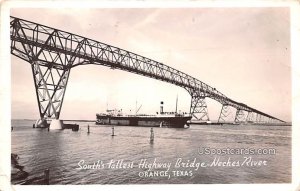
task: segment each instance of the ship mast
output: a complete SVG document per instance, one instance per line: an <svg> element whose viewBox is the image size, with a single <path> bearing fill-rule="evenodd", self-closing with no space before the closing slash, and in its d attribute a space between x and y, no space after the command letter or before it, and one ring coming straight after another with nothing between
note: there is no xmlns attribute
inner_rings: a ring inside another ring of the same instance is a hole
<svg viewBox="0 0 300 191"><path fill-rule="evenodd" d="M142 107L142 103L139 107L138 109L137 106L137 101L136 99L136 104L135 115L137 115L137 114L141 108Z"/></svg>

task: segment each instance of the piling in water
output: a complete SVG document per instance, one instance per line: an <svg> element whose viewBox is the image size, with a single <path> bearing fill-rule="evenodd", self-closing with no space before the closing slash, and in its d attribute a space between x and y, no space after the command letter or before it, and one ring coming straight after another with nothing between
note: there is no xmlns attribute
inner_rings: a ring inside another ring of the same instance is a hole
<svg viewBox="0 0 300 191"><path fill-rule="evenodd" d="M50 172L49 169L46 169L44 172L44 180L46 185L49 185L49 176Z"/></svg>
<svg viewBox="0 0 300 191"><path fill-rule="evenodd" d="M112 127L112 135L110 136L115 136L114 131L114 127Z"/></svg>
<svg viewBox="0 0 300 191"><path fill-rule="evenodd" d="M152 127L151 126L150 133L151 133L150 136L150 143L153 143L154 141L154 132Z"/></svg>
<svg viewBox="0 0 300 191"><path fill-rule="evenodd" d="M87 131L88 135L90 132L90 128L88 124L88 133Z"/></svg>

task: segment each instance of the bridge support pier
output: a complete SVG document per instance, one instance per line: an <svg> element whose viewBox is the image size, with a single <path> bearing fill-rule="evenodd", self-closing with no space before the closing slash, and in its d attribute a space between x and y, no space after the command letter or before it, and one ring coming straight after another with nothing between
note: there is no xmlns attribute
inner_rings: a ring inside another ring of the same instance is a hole
<svg viewBox="0 0 300 191"><path fill-rule="evenodd" d="M49 119L58 120L60 115L71 67L73 63L78 61L75 56L77 52L79 52L82 47L82 43L73 43L77 51L72 54L65 54L55 50L63 48L64 46L64 38L70 38L66 37L62 38L59 32L55 29L48 30L36 27L33 29L26 27L21 27L23 23L17 18L12 24L13 26L12 31L13 37L19 39L12 41L12 53L18 57L30 63L32 71L39 110L40 118L36 124L37 127L47 125L46 120ZM34 43L27 43L30 41L34 41ZM61 124L57 122L52 122L56 124Z"/></svg>
<svg viewBox="0 0 300 191"><path fill-rule="evenodd" d="M193 118L200 121L209 121L209 117L207 107L207 105L205 101L205 97L201 95L202 96L196 96L192 95L191 103L190 112L191 113Z"/></svg>
<svg viewBox="0 0 300 191"><path fill-rule="evenodd" d="M240 123L245 121L245 115L244 110L238 108L236 112L235 119L234 121L237 123Z"/></svg>
<svg viewBox="0 0 300 191"><path fill-rule="evenodd" d="M261 115L257 113L256 116L256 123L260 123L261 121Z"/></svg>
<svg viewBox="0 0 300 191"><path fill-rule="evenodd" d="M70 70L60 70L56 68L46 67L40 65L36 62L32 62L32 71L34 80L37 99L39 108L40 116L42 120L49 118L59 119L61 109L69 76Z"/></svg>
<svg viewBox="0 0 300 191"><path fill-rule="evenodd" d="M248 112L246 119L247 122L253 122L253 112Z"/></svg>
<svg viewBox="0 0 300 191"><path fill-rule="evenodd" d="M225 104L221 106L223 107L222 108L218 119L218 123L225 122L226 122L226 118L230 115L230 106Z"/></svg>
<svg viewBox="0 0 300 191"><path fill-rule="evenodd" d="M34 127L37 128L47 128L49 125L47 121L48 120L43 119L39 119L35 122Z"/></svg>
<svg viewBox="0 0 300 191"><path fill-rule="evenodd" d="M51 121L49 129L52 130L62 130L63 128L63 124L62 120L56 119L52 119L52 121Z"/></svg>

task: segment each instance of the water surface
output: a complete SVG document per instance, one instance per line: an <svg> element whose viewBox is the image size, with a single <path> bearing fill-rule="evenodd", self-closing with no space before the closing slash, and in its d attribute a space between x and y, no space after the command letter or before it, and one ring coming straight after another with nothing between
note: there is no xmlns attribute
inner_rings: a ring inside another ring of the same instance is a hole
<svg viewBox="0 0 300 191"><path fill-rule="evenodd" d="M50 169L50 184L178 184L245 183L287 183L291 181L291 126L285 126L225 125L221 126L215 125L193 125L188 129L158 128L153 128L155 136L153 145L150 141L150 127L114 126L116 136L111 136L112 132L111 126L99 126L91 122L66 122L80 124L79 132L74 132L70 130L47 131L47 129L32 129L33 120L12 120L13 130L11 134L12 138L12 152L20 155L19 164L25 166L24 170L30 173L29 178L41 175L46 168ZM198 153L203 147L219 149L230 148L236 149L241 148L262 149L275 149L276 153L262 155L254 154L243 155L233 154L220 155L216 154L202 155ZM238 161L242 163L246 157L251 157L255 161L267 161L267 165L261 166L210 166L217 157L220 157L220 161ZM139 165L142 159L151 164L155 161L162 164L172 163L167 173L171 176L151 176L151 172L166 172L164 167L149 170ZM196 163L204 162L207 166L196 169L192 167L174 167L178 159L191 163L196 159ZM86 164L93 164L99 160L106 164L105 168L97 169L78 169L80 160L84 160ZM108 168L108 163L112 160L123 160L123 164L133 162L133 168ZM88 124L91 132L87 133ZM150 177L145 177L146 171Z"/></svg>

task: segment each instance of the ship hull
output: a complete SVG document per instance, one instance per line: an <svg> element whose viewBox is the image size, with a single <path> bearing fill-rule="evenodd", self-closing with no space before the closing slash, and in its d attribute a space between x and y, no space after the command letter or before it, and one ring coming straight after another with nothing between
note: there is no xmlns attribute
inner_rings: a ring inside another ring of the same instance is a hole
<svg viewBox="0 0 300 191"><path fill-rule="evenodd" d="M154 116L152 117L146 116L148 117L138 116L129 117L125 116L105 116L97 115L97 119L96 124L101 125L110 125L131 126L135 126L154 127L158 127L179 128L183 128L187 125L187 121L191 119L191 117L185 117L181 116L177 117L158 117Z"/></svg>

